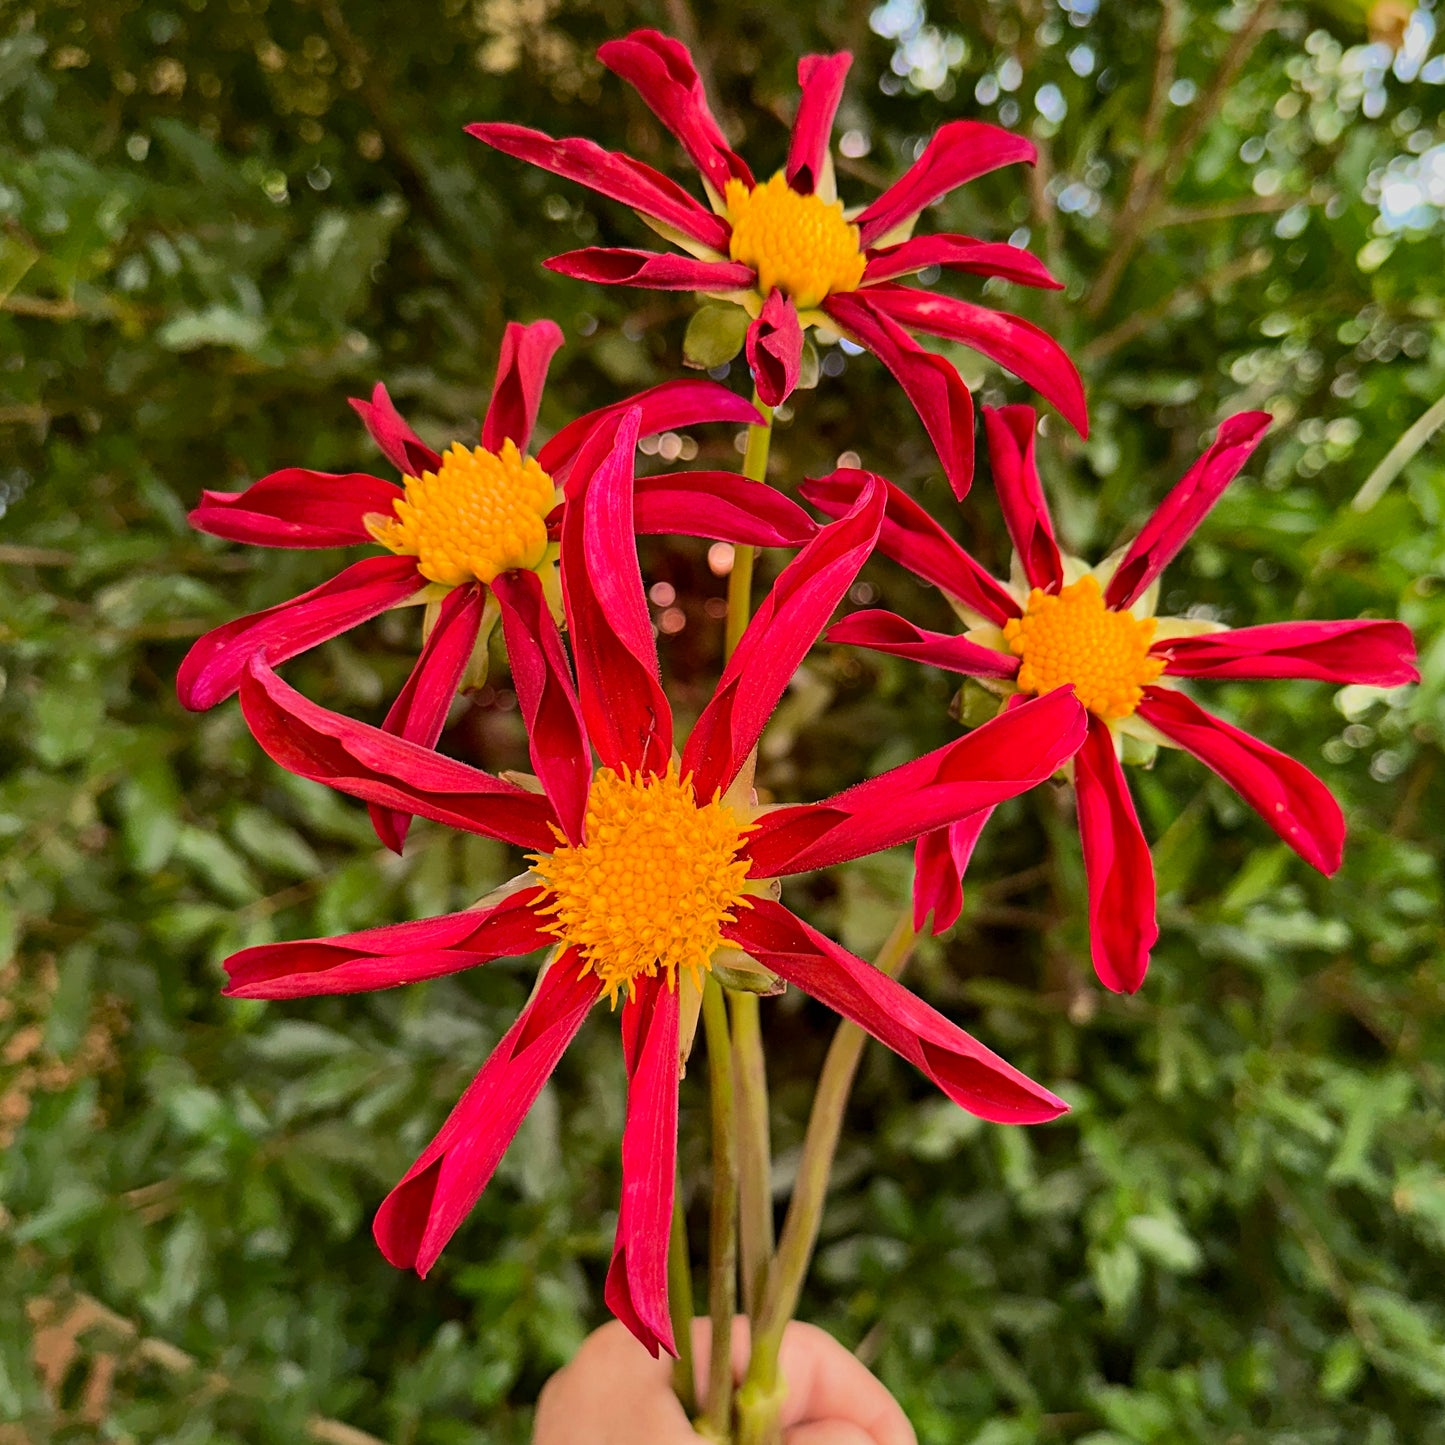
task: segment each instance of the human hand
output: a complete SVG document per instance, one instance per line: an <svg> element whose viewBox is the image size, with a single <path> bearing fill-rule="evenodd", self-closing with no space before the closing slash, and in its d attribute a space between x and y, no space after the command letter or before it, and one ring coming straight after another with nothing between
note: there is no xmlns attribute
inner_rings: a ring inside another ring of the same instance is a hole
<svg viewBox="0 0 1445 1445"><path fill-rule="evenodd" d="M693 1429L671 1387L671 1363L666 1357L654 1360L623 1325L614 1320L591 1334L574 1359L548 1381L538 1402L533 1445L708 1445ZM898 1404L878 1380L851 1353L821 1329L795 1321L786 1328L778 1361L787 1392L781 1419L785 1445L916 1445L916 1436ZM709 1319L693 1321L693 1344L700 1400L703 1396L712 1328ZM747 1319L734 1320L732 1351L734 1380L741 1381L746 1369L749 1339Z"/></svg>

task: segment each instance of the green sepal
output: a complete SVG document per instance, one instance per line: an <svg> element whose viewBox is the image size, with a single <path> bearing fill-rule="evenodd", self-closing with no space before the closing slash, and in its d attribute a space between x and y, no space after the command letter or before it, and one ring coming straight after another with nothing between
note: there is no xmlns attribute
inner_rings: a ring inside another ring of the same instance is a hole
<svg viewBox="0 0 1445 1445"><path fill-rule="evenodd" d="M710 303L702 306L695 312L688 325L683 344L684 361L687 366L697 369L710 370L729 363L743 347L749 323L748 313L739 306L726 303Z"/></svg>

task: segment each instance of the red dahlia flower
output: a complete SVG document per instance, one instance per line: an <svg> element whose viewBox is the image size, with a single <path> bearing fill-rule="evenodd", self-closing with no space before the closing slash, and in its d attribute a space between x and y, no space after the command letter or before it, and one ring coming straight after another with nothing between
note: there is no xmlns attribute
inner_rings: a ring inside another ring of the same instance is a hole
<svg viewBox="0 0 1445 1445"><path fill-rule="evenodd" d="M555 322L506 327L494 387L477 448L456 443L442 456L427 447L398 414L382 384L369 401L351 401L378 446L403 474L403 487L361 472L337 476L293 467L268 475L240 493L206 492L189 520L200 531L237 541L285 548L324 548L372 542L387 552L353 564L328 582L286 603L224 625L199 638L180 666L177 691L184 706L204 710L234 694L252 656L275 666L391 608L425 604L424 642L414 669L383 723L385 730L427 746L437 741L458 686L479 686L484 677L487 641L499 615L491 589L498 577L520 570L537 572L556 603L558 508L579 447L594 425L634 404L640 409L642 435L709 422L757 422L758 414L746 400L710 381L665 382L619 404L584 415L562 429L533 457L526 455L551 359L564 338ZM772 489L727 472L682 472L639 480L635 513L639 532L689 535L764 546L799 545L817 530L801 508ZM407 819L372 809L381 840L400 850Z"/></svg>
<svg viewBox="0 0 1445 1445"><path fill-rule="evenodd" d="M600 61L632 85L679 142L700 172L710 209L650 166L584 139L556 139L512 123L471 124L467 131L487 144L631 206L650 227L688 255L592 247L555 257L545 264L562 274L601 283L704 293L745 306L752 319L745 347L761 400L777 406L797 384L805 326L827 326L876 354L901 384L930 434L955 493L965 495L974 469L972 397L951 364L918 346L911 331L964 343L1022 378L1054 404L1081 434L1087 431L1086 405L1078 373L1057 343L1035 326L1013 315L897 283L931 267L1052 288L1061 286L1038 260L1016 247L949 233L911 239L912 228L923 209L969 181L1007 164L1037 159L1031 141L985 123L961 120L942 126L907 173L855 216L846 215L838 198L829 141L851 54L805 56L798 64L801 97L784 169L760 184L725 141L686 46L653 30L640 30L599 48Z"/></svg>
<svg viewBox="0 0 1445 1445"><path fill-rule="evenodd" d="M231 996L285 998L382 988L459 971L503 956L553 948L531 999L430 1144L379 1210L374 1234L390 1262L426 1273L484 1188L523 1117L588 1012L603 998L618 1002L629 1083L621 1206L606 1299L650 1351L675 1349L667 1310L666 1261L673 1188L684 1006L718 953L794 983L910 1060L956 1102L983 1118L1019 1124L1055 1118L1066 1106L892 980L813 930L778 901L777 879L886 848L1013 796L1047 777L1078 747L1086 721L1067 689L1027 704L951 745L819 803L758 810L750 794L751 754L782 691L874 545L882 516L883 492L871 487L800 552L764 600L679 756L643 590L633 532L633 455L642 411L635 408L597 428L570 476L560 567L577 684L536 573L514 569L494 583L537 778L534 789L504 780L310 704L257 659L241 686L242 708L259 742L280 765L387 809L402 809L528 849L531 869L469 911L340 937L249 948L228 960Z"/></svg>
<svg viewBox="0 0 1445 1445"><path fill-rule="evenodd" d="M1271 419L1266 412L1239 413L1221 424L1215 441L1172 490L1130 545L1091 568L1058 548L1035 464L1033 408L984 408L990 461L1021 578L1013 587L994 580L916 504L889 483L881 550L942 590L970 628L959 636L926 631L885 610L854 613L831 629L828 640L858 644L978 678L996 693L1014 700L1070 684L1089 714L1088 733L1072 766L1087 878L1093 966L1110 989L1132 992L1142 984L1157 931L1152 863L1120 765L1124 738L1186 750L1225 779L1303 859L1329 875L1340 865L1346 824L1327 787L1304 766L1200 708L1171 682L1173 678L1240 679L1301 678L1389 686L1418 680L1410 631L1396 621L1299 621L1231 629L1213 621L1155 616L1159 577L1249 457ZM960 879L988 814L982 811L918 840L913 908L918 928L931 910L935 932L952 925L962 906ZM840 515L872 484L867 474L853 472L804 486L803 493L829 515Z"/></svg>

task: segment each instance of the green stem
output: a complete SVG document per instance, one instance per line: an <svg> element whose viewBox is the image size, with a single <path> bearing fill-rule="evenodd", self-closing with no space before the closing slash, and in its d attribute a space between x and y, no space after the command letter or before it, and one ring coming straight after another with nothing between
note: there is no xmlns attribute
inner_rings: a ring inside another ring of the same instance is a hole
<svg viewBox="0 0 1445 1445"><path fill-rule="evenodd" d="M776 1445L780 1439L779 1414L785 1388L777 1364L783 1333L794 1314L819 1233L829 1180L849 1095L867 1036L858 1026L845 1020L837 1029L822 1070L807 1127L797 1177L776 1256L768 1272L763 1300L753 1331L749 1371L738 1396L739 1445ZM874 963L881 973L894 977L904 968L916 940L911 917L911 904L906 904Z"/></svg>
<svg viewBox="0 0 1445 1445"><path fill-rule="evenodd" d="M774 1249L768 1097L758 995L731 991L728 996L731 1017L737 1097L739 1150L739 1236L743 1309L754 1318L762 1300L763 1287Z"/></svg>
<svg viewBox="0 0 1445 1445"><path fill-rule="evenodd" d="M706 1410L698 1429L718 1442L731 1439L733 1380L731 1358L732 1322L736 1307L737 1279L737 1239L736 1234L737 1176L734 1081L727 1012L720 986L710 976L704 985L702 1007L709 1063L712 1143L712 1196L710 1230L709 1305L712 1329Z"/></svg>
<svg viewBox="0 0 1445 1445"><path fill-rule="evenodd" d="M751 613L751 597L755 550L750 544L739 544L735 547L733 565L729 575L724 653L725 658L730 658L747 626ZM751 401L764 418L763 424L750 426L742 471L744 478L759 482L765 480L773 423L773 410L761 401L755 388Z"/></svg>
<svg viewBox="0 0 1445 1445"><path fill-rule="evenodd" d="M673 1364L673 1387L685 1413L691 1419L697 1412L696 1386L692 1340L693 1292L681 1181L675 1178L673 1210L668 1261L668 1286L670 1313L678 1355Z"/></svg>

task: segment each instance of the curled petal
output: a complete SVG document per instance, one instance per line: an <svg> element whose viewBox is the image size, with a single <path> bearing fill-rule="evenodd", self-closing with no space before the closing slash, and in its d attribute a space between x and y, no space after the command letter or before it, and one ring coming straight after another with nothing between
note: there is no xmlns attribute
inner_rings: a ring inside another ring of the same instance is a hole
<svg viewBox="0 0 1445 1445"><path fill-rule="evenodd" d="M751 481L733 472L702 471L659 474L636 480L634 524L639 535L672 535L693 536L755 546L794 547L803 545L818 533L818 526L795 502L765 483Z"/></svg>
<svg viewBox="0 0 1445 1445"><path fill-rule="evenodd" d="M754 180L746 164L730 148L707 103L704 88L685 45L655 30L643 29L602 45L596 53L603 64L634 87L647 105L676 138L712 188L721 196L729 179L738 178L751 186Z"/></svg>
<svg viewBox="0 0 1445 1445"><path fill-rule="evenodd" d="M720 254L727 255L731 227L669 178L629 156L608 151L588 139L554 139L533 129L506 123L479 123L466 126L466 133L506 154L583 185L669 227Z"/></svg>
<svg viewBox="0 0 1445 1445"><path fill-rule="evenodd" d="M189 514L190 525L202 532L243 543L284 548L321 548L350 545L372 541L363 519L369 512L393 516L393 502L405 494L393 484L364 473L337 475L290 467L262 478L240 493L204 491L200 505Z"/></svg>
<svg viewBox="0 0 1445 1445"><path fill-rule="evenodd" d="M999 1123L1023 1124L1047 1121L1067 1111L1067 1104L1000 1058L894 980L821 935L770 898L757 898L723 934L769 969L857 1025L919 1069L956 1104L979 1117Z"/></svg>
<svg viewBox="0 0 1445 1445"><path fill-rule="evenodd" d="M1011 654L997 651L958 635L921 629L896 614L880 609L871 609L848 614L830 629L825 640L831 643L859 646L905 658L964 675L1012 679L1017 673L1020 660Z"/></svg>
<svg viewBox="0 0 1445 1445"><path fill-rule="evenodd" d="M398 809L535 851L550 852L555 846L556 813L548 800L499 778L373 727L336 714L304 698L261 662L252 662L240 688L242 710L255 738L272 759L288 771L387 808Z"/></svg>
<svg viewBox="0 0 1445 1445"><path fill-rule="evenodd" d="M875 311L885 314L903 326L969 346L1025 381L1056 407L1082 437L1088 434L1087 408L1081 378L1062 347L1040 328L1011 314L916 288L889 283L870 287L865 293Z"/></svg>
<svg viewBox="0 0 1445 1445"><path fill-rule="evenodd" d="M927 511L889 480L881 479L887 498L878 549L926 582L933 584L972 613L998 626L1020 614L1020 605L1013 595L953 540ZM855 469L841 469L822 479L808 479L799 487L803 497L829 516L836 518L852 507L874 474Z"/></svg>
<svg viewBox="0 0 1445 1445"><path fill-rule="evenodd" d="M806 55L799 60L797 73L801 92L800 105L793 124L785 171L789 187L803 195L817 191L828 170L830 136L847 74L852 62L851 53L839 52L829 55Z"/></svg>
<svg viewBox="0 0 1445 1445"><path fill-rule="evenodd" d="M373 439L381 450L404 475L418 476L425 470L437 471L441 463L441 457L421 441L395 408L384 385L376 383L370 402L352 398L349 403L360 416Z"/></svg>
<svg viewBox="0 0 1445 1445"><path fill-rule="evenodd" d="M1335 873L1341 864L1346 829L1342 812L1326 785L1302 764L1209 713L1175 689L1147 687L1138 714L1220 776L1267 822L1277 835L1311 865L1327 875Z"/></svg>
<svg viewBox="0 0 1445 1445"><path fill-rule="evenodd" d="M1396 621L1364 620L1288 622L1236 629L1192 638L1177 638L1156 643L1152 651L1167 657L1166 675L1212 678L1300 678L1386 687L1419 681L1414 640L1408 627Z"/></svg>
<svg viewBox="0 0 1445 1445"><path fill-rule="evenodd" d="M415 558L389 555L364 559L312 590L278 606L238 619L206 633L193 645L178 670L177 691L181 703L191 710L206 710L234 694L251 659L255 657L275 666L389 609L401 605L427 585L417 572Z"/></svg>
<svg viewBox="0 0 1445 1445"><path fill-rule="evenodd" d="M909 222L927 206L963 184L1000 167L1019 162L1033 163L1038 155L1033 144L1024 137L984 123L962 120L946 123L933 135L919 159L891 186L878 196L857 218L863 246L870 247L897 228Z"/></svg>
<svg viewBox="0 0 1445 1445"><path fill-rule="evenodd" d="M1121 610L1132 606L1179 551L1250 457L1271 421L1270 413L1260 411L1235 414L1221 423L1215 441L1168 494L1129 547L1105 589L1105 602L1108 607Z"/></svg>
<svg viewBox="0 0 1445 1445"><path fill-rule="evenodd" d="M484 1190L523 1119L599 995L596 978L588 972L580 976L575 955L567 954L546 970L532 998L471 1083L431 1143L380 1206L372 1229L378 1245L389 1263L425 1276Z"/></svg>
<svg viewBox="0 0 1445 1445"><path fill-rule="evenodd" d="M1008 529L1029 586L1055 592L1064 584L1063 566L1035 461L1036 416L1032 407L1015 405L998 408L984 407L985 428L995 487Z"/></svg>
<svg viewBox="0 0 1445 1445"><path fill-rule="evenodd" d="M498 902L453 914L333 937L263 945L242 950L224 961L229 980L224 992L228 997L281 999L375 991L447 975L503 957L524 955L555 942L533 910L545 890L531 886L506 895Z"/></svg>
<svg viewBox="0 0 1445 1445"><path fill-rule="evenodd" d="M981 810L944 828L933 830L919 837L915 846L915 875L913 889L913 926L916 932L922 932L931 912L933 934L941 934L956 923L963 906L962 880L978 840L994 809Z"/></svg>
<svg viewBox="0 0 1445 1445"><path fill-rule="evenodd" d="M481 431L481 446L496 453L510 439L521 452L526 451L536 419L551 359L563 342L562 329L550 319L529 324L509 323L505 329L493 391Z"/></svg>
<svg viewBox="0 0 1445 1445"><path fill-rule="evenodd" d="M760 314L749 326L746 337L746 356L761 400L770 407L781 405L796 387L801 364L803 334L796 309L791 300L776 288L769 293Z"/></svg>
<svg viewBox="0 0 1445 1445"><path fill-rule="evenodd" d="M757 276L753 268L736 262L699 260L688 256L625 248L589 247L551 257L543 263L550 270L572 278L602 284L632 286L647 289L711 292L748 291L756 286Z"/></svg>
<svg viewBox="0 0 1445 1445"><path fill-rule="evenodd" d="M1087 881L1091 950L1095 972L1104 985L1114 991L1133 993L1142 984L1158 933L1152 860L1107 725L1091 716L1088 737L1075 760L1077 806Z"/></svg>
<svg viewBox="0 0 1445 1445"><path fill-rule="evenodd" d="M870 251L862 282L864 287L915 273L932 266L967 274L998 278L1019 284L1055 290L1064 287L1040 260L1028 252L1011 244L984 242L969 236L950 234L936 234L908 239L902 243Z"/></svg>

